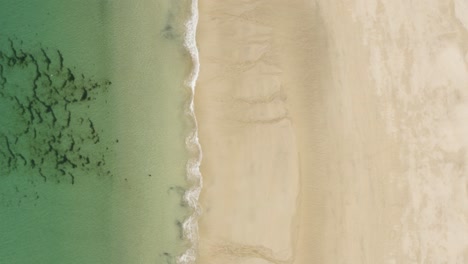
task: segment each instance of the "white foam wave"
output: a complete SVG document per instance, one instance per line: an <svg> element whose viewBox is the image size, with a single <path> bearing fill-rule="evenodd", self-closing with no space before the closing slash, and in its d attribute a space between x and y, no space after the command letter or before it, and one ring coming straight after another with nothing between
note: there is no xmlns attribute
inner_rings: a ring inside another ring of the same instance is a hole
<svg viewBox="0 0 468 264"><path fill-rule="evenodd" d="M187 163L186 171L188 180L193 186L184 193L184 200L194 212L184 222L182 226L184 237L190 241L191 245L177 260L177 264L191 264L195 263L198 249L198 218L201 214L201 210L198 201L202 186L202 179L200 171L200 165L202 158L202 152L198 137L198 127L194 109L194 103L195 87L199 72L200 67L198 50L196 40L196 32L198 20L198 0L192 0L191 7L191 17L186 23L186 32L184 44L192 57L193 67L192 71L188 79L186 84L191 88L192 92L189 105L186 113L193 122L194 126L193 131L187 136L186 141L187 148L195 155Z"/></svg>

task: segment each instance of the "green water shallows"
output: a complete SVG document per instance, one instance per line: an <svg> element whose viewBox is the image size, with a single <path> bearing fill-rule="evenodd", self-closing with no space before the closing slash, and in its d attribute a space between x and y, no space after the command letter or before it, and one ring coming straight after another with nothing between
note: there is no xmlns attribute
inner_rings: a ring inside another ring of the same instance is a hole
<svg viewBox="0 0 468 264"><path fill-rule="evenodd" d="M191 69L191 58L183 46L184 22L189 14L190 1L173 2L168 0L146 1L71 0L67 1L49 0L25 1L0 0L0 237L0 263L173 263L187 246L182 238L180 225L189 212L182 200L182 194L187 185L185 178L185 165L188 158L184 140L191 126L184 114L191 91L183 84Z"/></svg>

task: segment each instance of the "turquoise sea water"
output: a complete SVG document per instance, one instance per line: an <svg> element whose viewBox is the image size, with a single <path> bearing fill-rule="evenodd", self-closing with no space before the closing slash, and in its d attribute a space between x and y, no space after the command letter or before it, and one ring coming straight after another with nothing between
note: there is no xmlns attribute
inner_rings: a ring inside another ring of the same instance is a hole
<svg viewBox="0 0 468 264"><path fill-rule="evenodd" d="M0 0L0 237L0 263L175 263L175 257L181 254L188 246L181 233L181 223L190 211L181 199L187 184L185 178L188 155L185 146L185 138L191 127L184 112L190 92L184 83L192 67L190 57L183 45L184 23L188 15L190 2L144 1L70 0L66 1L50 0L24 1Z"/></svg>

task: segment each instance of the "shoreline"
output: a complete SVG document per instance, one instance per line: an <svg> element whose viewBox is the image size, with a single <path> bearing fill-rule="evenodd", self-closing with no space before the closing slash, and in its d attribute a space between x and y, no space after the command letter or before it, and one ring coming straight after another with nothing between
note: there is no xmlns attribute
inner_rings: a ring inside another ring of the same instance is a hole
<svg viewBox="0 0 468 264"><path fill-rule="evenodd" d="M193 125L192 130L186 138L187 149L192 155L187 162L187 179L191 185L188 190L185 191L183 199L189 206L193 212L184 221L182 225L184 237L191 243L190 247L181 255L177 257L177 264L188 264L195 263L197 257L199 236L198 231L198 219L201 213L201 210L198 202L200 193L203 186L203 180L200 170L200 166L202 158L202 151L198 135L198 125L195 113L194 106L195 90L200 68L199 55L196 38L196 34L198 19L198 0L191 0L190 17L185 24L186 30L184 41L184 45L190 54L192 59L192 71L189 78L186 82L190 89L191 93L188 110L188 115Z"/></svg>
<svg viewBox="0 0 468 264"><path fill-rule="evenodd" d="M112 244L112 248L123 249L115 253L115 258L121 263L156 263L175 262L191 246L183 235L183 224L191 210L184 201L183 190L190 188L187 179L187 162L192 158L186 144L186 136L192 129L186 107L191 97L187 83L192 67L192 60L185 46L186 22L189 16L190 6L189 2L157 1L144 1L137 5L125 1L109 2L109 8L112 15L110 19L113 29L109 34L113 45L111 49L114 83L116 126L119 142L117 155L119 174L115 181L113 196L113 226L118 230Z"/></svg>

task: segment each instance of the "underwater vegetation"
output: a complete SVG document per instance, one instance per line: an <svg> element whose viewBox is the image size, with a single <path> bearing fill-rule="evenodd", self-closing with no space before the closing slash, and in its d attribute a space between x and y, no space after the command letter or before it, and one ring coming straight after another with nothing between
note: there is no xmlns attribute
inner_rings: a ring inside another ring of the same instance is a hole
<svg viewBox="0 0 468 264"><path fill-rule="evenodd" d="M90 106L95 102L97 98L105 96L111 84L109 80L96 81L81 74L66 66L64 57L61 51L40 47L30 50L26 50L21 46L22 42L7 39L0 48L0 177L10 175L16 172L28 173L34 179L40 179L44 181L67 182L74 185L78 175L91 172L96 175L111 175L111 170L106 168L107 156L112 150L108 140L103 142L101 132L96 126L96 121L90 113Z"/></svg>

